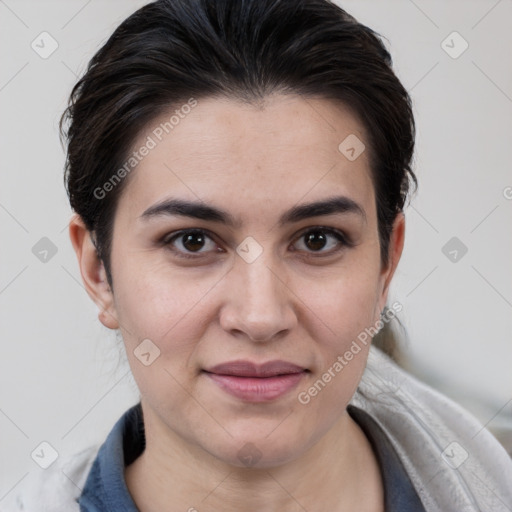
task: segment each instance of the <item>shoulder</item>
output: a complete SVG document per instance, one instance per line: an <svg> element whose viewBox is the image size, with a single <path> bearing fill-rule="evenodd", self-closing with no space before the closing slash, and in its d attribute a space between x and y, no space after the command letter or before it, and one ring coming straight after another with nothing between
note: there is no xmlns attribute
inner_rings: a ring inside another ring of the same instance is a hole
<svg viewBox="0 0 512 512"><path fill-rule="evenodd" d="M456 504L459 510L469 510L476 503L484 510L508 510L503 504L512 505L512 460L498 441L467 411L445 396L416 379L398 366L378 349L372 346L364 374L351 404L366 411L377 421L392 443L428 510L445 510Z"/></svg>
<svg viewBox="0 0 512 512"><path fill-rule="evenodd" d="M5 512L79 512L79 506L77 500L83 488L89 472L101 445L95 445L58 460L48 468L44 470L34 469L13 489L1 504L0 511Z"/></svg>

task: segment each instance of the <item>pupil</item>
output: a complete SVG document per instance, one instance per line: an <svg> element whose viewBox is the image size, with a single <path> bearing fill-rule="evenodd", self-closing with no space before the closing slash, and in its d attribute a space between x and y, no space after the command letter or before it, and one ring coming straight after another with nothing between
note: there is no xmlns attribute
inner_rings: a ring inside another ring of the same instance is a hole
<svg viewBox="0 0 512 512"><path fill-rule="evenodd" d="M183 243L184 247L188 250L193 251L201 249L204 244L204 238L202 234L198 233L192 233L184 236Z"/></svg>
<svg viewBox="0 0 512 512"><path fill-rule="evenodd" d="M310 249L314 250L318 250L322 249L325 245L326 239L325 234L319 232L308 233L306 240L306 244Z"/></svg>

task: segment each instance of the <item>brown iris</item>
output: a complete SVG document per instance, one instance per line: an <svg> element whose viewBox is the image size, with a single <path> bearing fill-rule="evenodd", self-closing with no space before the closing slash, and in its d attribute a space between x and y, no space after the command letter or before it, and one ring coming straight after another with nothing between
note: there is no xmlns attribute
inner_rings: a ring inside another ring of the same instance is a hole
<svg viewBox="0 0 512 512"><path fill-rule="evenodd" d="M305 243L308 248L314 251L320 250L325 246L326 240L326 235L319 231L309 232L305 237Z"/></svg>
<svg viewBox="0 0 512 512"><path fill-rule="evenodd" d="M205 236L201 233L190 233L183 236L182 241L184 247L188 250L193 252L199 250L203 247L205 242Z"/></svg>

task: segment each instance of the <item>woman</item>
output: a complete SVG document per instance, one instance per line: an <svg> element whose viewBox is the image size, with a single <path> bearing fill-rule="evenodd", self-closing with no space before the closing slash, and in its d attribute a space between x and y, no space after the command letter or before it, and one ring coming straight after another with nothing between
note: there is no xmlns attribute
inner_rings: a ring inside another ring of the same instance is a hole
<svg viewBox="0 0 512 512"><path fill-rule="evenodd" d="M403 208L414 176L410 166L414 145L414 125L409 96L393 73L390 56L375 33L326 0L159 0L142 8L123 22L92 60L87 71L75 87L63 121L68 142L66 185L75 214L69 228L86 290L100 309L99 319L107 328L120 330L141 400L121 417L101 447L94 447L47 471L43 483L18 498L18 509L62 511L341 511L495 511L512 509L512 463L502 447L464 410L403 372L370 341L402 306L398 302L386 308L389 286L403 250L405 227Z"/></svg>

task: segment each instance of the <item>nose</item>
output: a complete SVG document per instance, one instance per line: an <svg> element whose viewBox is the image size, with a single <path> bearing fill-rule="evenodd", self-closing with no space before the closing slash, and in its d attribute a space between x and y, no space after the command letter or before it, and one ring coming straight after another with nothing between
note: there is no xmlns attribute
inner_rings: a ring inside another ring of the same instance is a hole
<svg viewBox="0 0 512 512"><path fill-rule="evenodd" d="M248 263L239 257L226 276L223 290L226 298L220 312L220 324L223 329L233 335L240 337L246 337L254 342L263 342L272 340L292 330L298 321L294 305L294 295L286 278L284 269L276 263L265 257L265 252L255 261Z"/></svg>

